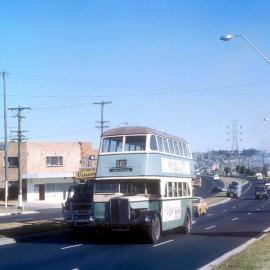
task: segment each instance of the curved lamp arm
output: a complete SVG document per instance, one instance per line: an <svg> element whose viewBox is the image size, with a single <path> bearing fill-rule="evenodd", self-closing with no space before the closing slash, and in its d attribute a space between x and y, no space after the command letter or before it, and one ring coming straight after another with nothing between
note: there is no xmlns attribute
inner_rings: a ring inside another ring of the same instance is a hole
<svg viewBox="0 0 270 270"><path fill-rule="evenodd" d="M262 51L257 48L254 43L249 40L249 39L244 36L240 34L239 35L235 35L227 34L228 35L224 35L220 37L221 40L226 41L230 41L231 39L235 37L239 37L246 41L261 57L262 58L269 64L270 64L270 60L264 55Z"/></svg>

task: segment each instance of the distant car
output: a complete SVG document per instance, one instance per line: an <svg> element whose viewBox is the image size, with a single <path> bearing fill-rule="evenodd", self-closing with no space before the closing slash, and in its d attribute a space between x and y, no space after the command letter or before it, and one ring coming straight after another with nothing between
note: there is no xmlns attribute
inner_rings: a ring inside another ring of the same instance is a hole
<svg viewBox="0 0 270 270"><path fill-rule="evenodd" d="M193 203L193 212L195 216L205 215L208 209L208 205L206 201L203 198L199 197L194 197L192 201Z"/></svg>
<svg viewBox="0 0 270 270"><path fill-rule="evenodd" d="M219 186L214 186L211 191L213 193L222 192L223 190L224 189Z"/></svg>
<svg viewBox="0 0 270 270"><path fill-rule="evenodd" d="M219 180L220 179L218 174L215 174L213 177L214 180Z"/></svg>
<svg viewBox="0 0 270 270"><path fill-rule="evenodd" d="M268 191L266 187L267 186L256 186L255 189L255 197L256 199L260 199L263 198L268 199L269 196Z"/></svg>

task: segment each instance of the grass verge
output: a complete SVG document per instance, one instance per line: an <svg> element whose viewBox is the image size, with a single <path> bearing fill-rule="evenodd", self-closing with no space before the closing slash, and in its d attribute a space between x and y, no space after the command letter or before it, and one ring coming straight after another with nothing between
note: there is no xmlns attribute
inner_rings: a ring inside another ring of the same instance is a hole
<svg viewBox="0 0 270 270"><path fill-rule="evenodd" d="M270 268L270 255L269 251L270 247L270 237L269 232L266 236L252 244L243 251L231 257L219 265L211 269L216 270L258 270L256 269L265 270L269 270Z"/></svg>

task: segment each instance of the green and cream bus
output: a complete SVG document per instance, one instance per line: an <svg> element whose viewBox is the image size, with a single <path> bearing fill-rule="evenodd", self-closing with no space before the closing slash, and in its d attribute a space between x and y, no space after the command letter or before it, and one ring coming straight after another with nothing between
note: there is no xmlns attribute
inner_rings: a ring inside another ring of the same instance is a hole
<svg viewBox="0 0 270 270"><path fill-rule="evenodd" d="M139 228L144 230L150 241L154 243L158 242L162 232L180 227L185 233L189 233L191 229L193 213L192 212L192 180L194 177L194 169L190 146L184 139L146 127L122 127L105 131L102 135L97 165L96 177L94 187L92 215L89 219L88 226L92 226L97 230L102 227L106 227L112 230L130 230L134 228Z"/></svg>

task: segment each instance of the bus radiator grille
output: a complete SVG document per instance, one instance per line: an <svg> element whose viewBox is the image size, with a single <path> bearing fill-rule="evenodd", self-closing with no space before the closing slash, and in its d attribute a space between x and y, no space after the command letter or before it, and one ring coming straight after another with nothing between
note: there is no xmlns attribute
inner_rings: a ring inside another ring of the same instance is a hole
<svg viewBox="0 0 270 270"><path fill-rule="evenodd" d="M110 222L112 227L126 226L130 224L130 209L129 200L125 198L112 198L110 201Z"/></svg>

